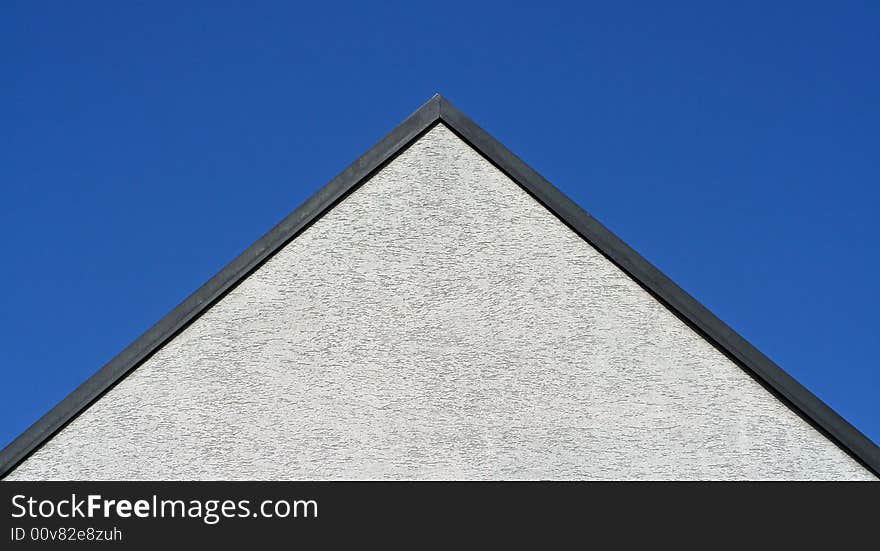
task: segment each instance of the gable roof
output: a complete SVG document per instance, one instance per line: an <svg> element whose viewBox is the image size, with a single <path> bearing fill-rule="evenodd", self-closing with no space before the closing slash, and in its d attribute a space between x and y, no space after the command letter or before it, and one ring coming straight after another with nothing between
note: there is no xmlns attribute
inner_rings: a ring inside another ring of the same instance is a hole
<svg viewBox="0 0 880 551"><path fill-rule="evenodd" d="M158 350L282 248L431 128L442 123L509 177L580 236L785 404L873 473L880 477L880 448L631 248L440 95L435 95L379 142L225 267L103 367L0 452L0 478L5 476Z"/></svg>

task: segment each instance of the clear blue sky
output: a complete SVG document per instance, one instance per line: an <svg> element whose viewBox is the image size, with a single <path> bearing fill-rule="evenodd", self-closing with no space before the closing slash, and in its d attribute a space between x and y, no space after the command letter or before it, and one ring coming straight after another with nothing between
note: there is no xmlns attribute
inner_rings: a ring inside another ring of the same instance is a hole
<svg viewBox="0 0 880 551"><path fill-rule="evenodd" d="M42 2L4 2L0 10L0 241L2 249L0 328L0 445L5 445L433 94L443 94L874 440L880 442L880 372L878 368L880 252L880 2L607 2L602 6L465 2L400 3Z"/></svg>

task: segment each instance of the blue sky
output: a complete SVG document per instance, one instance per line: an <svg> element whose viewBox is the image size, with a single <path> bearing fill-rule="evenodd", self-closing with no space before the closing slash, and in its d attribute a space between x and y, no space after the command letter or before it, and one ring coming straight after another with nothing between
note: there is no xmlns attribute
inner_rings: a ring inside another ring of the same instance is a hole
<svg viewBox="0 0 880 551"><path fill-rule="evenodd" d="M432 95L442 93L871 438L880 442L880 371L877 360L880 265L880 150L880 4L873 2L646 2L597 5L538 3L337 3L7 2L0 8L0 240L3 252L0 307L0 446L5 445Z"/></svg>

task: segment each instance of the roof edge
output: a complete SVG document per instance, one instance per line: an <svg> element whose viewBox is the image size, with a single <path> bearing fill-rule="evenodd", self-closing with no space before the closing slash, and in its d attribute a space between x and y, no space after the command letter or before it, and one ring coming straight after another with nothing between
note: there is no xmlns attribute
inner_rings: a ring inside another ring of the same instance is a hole
<svg viewBox="0 0 880 551"><path fill-rule="evenodd" d="M745 339L606 227L459 110L446 99L440 97L441 120L489 161L506 174L567 225L701 335L774 394L793 410L875 475L880 477L880 448L872 441Z"/></svg>
<svg viewBox="0 0 880 551"><path fill-rule="evenodd" d="M0 479L4 478L21 463L123 379L290 241L433 126L439 120L441 97L437 93L387 135L211 278L27 429L0 452Z"/></svg>
<svg viewBox="0 0 880 551"><path fill-rule="evenodd" d="M439 94L435 95L375 145L236 258L87 380L0 452L0 478L4 477L113 387L300 233L437 123L442 122L634 280L803 418L876 476L880 477L880 448L822 401L584 210Z"/></svg>

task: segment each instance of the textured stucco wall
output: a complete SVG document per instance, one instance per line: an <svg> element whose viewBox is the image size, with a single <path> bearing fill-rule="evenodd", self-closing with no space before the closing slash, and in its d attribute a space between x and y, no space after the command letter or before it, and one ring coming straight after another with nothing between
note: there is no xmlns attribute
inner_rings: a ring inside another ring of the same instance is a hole
<svg viewBox="0 0 880 551"><path fill-rule="evenodd" d="M24 463L9 479L375 479L870 479L874 477L768 393L442 125L435 128L283 250Z"/></svg>

